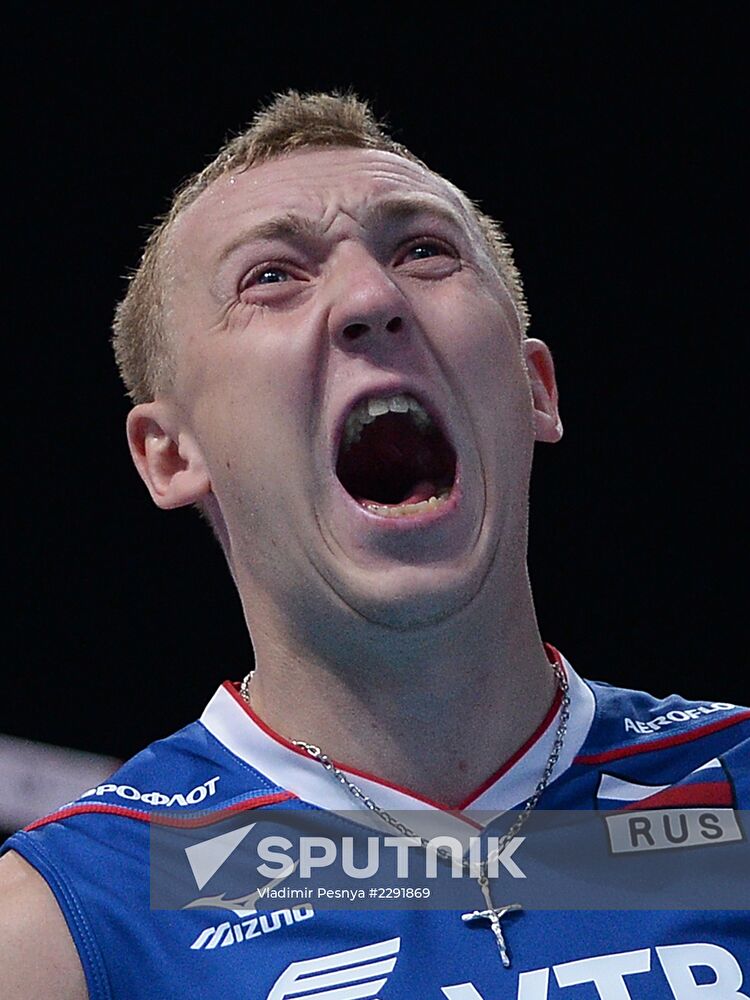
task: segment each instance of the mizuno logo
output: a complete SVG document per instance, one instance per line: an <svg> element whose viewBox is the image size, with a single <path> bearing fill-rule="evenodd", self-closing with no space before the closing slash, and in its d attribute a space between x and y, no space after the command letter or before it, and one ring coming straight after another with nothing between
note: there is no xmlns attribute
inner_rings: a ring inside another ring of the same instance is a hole
<svg viewBox="0 0 750 1000"><path fill-rule="evenodd" d="M291 963L277 980L268 995L266 1000L285 1000L302 996L321 1000L365 1000L377 997L395 966L401 942L399 936L381 942L316 958Z"/></svg>
<svg viewBox="0 0 750 1000"><path fill-rule="evenodd" d="M225 921L218 925L205 928L191 945L191 950L211 950L220 947L224 948L239 943L256 939L264 935L304 921L314 916L315 912L311 906L304 905L290 909L282 909L264 913L251 912L245 919L233 922Z"/></svg>

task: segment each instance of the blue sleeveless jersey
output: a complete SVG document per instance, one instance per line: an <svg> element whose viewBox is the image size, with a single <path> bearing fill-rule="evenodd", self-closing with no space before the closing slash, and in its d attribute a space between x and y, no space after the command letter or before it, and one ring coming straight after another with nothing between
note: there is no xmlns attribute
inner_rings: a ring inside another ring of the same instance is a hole
<svg viewBox="0 0 750 1000"><path fill-rule="evenodd" d="M124 765L109 781L8 839L3 850L14 849L42 874L54 893L76 943L92 1000L188 997L203 1000L353 1000L558 1000L750 1000L750 921L746 912L525 910L503 922L513 958L510 968L503 968L490 929L469 927L456 911L382 911L324 910L310 904L267 912L218 909L150 910L149 829L199 809L219 817L274 804L290 809L353 808L343 789L316 763L262 726L229 683L222 686L201 720L152 745ZM747 808L750 801L750 711L724 703L688 702L676 696L660 701L646 694L580 680L567 666L571 683L571 722L556 776L543 794L538 808L576 810ZM555 729L557 703L538 731L510 762L464 804L501 812L525 801L541 773ZM353 779L387 807L435 808L432 804L352 770ZM708 847L691 848L697 867Z"/></svg>

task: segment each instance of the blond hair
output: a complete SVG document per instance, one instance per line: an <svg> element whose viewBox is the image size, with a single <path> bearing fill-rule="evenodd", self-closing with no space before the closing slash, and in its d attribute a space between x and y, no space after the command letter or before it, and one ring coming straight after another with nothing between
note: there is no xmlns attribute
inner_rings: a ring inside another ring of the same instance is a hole
<svg viewBox="0 0 750 1000"><path fill-rule="evenodd" d="M158 221L147 240L139 266L130 277L126 295L117 307L113 325L113 344L117 365L130 397L134 403L149 401L169 387L173 374L172 357L165 324L163 267L169 232L177 217L214 181L225 174L243 170L301 149L328 147L367 148L391 152L428 168L421 160L390 136L382 123L378 122L367 104L352 93L317 93L304 95L291 91L276 97L268 106L257 113L246 130L226 143L204 169L190 177L176 192L168 212ZM528 315L520 275L513 261L512 250L498 222L485 214L467 198L494 262L515 303L523 329L528 325Z"/></svg>

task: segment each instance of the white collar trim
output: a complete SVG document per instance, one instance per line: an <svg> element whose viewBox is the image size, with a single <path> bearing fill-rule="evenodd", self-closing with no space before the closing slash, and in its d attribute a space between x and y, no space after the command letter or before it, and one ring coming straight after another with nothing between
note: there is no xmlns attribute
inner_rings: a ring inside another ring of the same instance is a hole
<svg viewBox="0 0 750 1000"><path fill-rule="evenodd" d="M369 810L358 805L344 787L316 761L292 747L253 716L235 693L222 684L199 719L207 730L229 750L272 782L306 802L329 811L352 813L352 818L375 829L383 830L383 822ZM464 808L483 812L481 826L528 799L533 793L553 746L560 710L524 754ZM469 836L476 836L480 825L469 817L439 808L409 792L341 768L350 779L385 810L412 813L402 819L421 836L454 836L466 843ZM566 736L553 781L558 779L572 764L587 736L594 717L595 701L593 693L565 659L560 657L569 680L570 714Z"/></svg>

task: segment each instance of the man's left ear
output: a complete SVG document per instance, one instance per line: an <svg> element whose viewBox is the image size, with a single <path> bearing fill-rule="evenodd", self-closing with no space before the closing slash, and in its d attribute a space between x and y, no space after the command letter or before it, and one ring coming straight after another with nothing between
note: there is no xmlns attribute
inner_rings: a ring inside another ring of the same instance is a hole
<svg viewBox="0 0 750 1000"><path fill-rule="evenodd" d="M558 407L558 393L552 356L546 344L539 339L529 338L523 341L522 347L532 394L534 431L536 440L551 443L557 442L562 436L563 430Z"/></svg>

